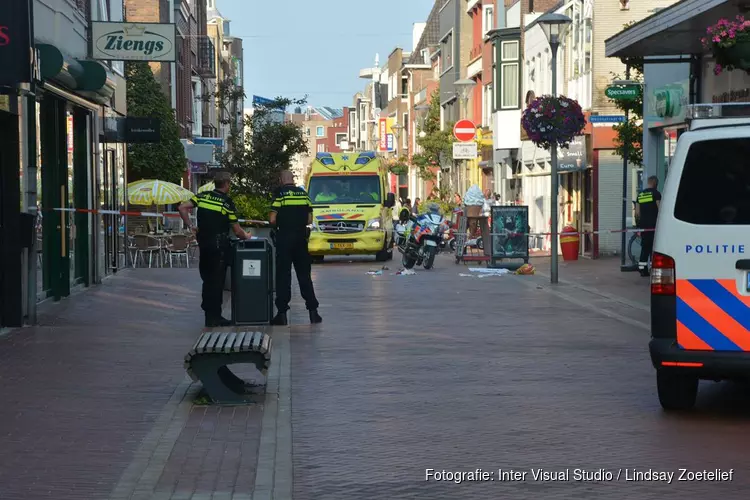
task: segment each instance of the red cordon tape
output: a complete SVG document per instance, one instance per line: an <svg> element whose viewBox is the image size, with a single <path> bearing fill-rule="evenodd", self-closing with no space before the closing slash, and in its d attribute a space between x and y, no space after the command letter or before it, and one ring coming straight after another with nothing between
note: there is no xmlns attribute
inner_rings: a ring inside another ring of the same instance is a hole
<svg viewBox="0 0 750 500"><path fill-rule="evenodd" d="M71 208L56 208L51 211L62 212L72 212L109 215L137 216L150 217L180 217L180 213L164 213L152 212L130 211L106 210ZM575 232L566 232L556 233L560 236L609 234L643 232L651 232L656 231L653 229L628 228L624 230L606 230ZM555 233L550 232L530 233L490 233L491 236L549 236ZM238 219L238 222L268 225L269 223L265 221L246 219Z"/></svg>

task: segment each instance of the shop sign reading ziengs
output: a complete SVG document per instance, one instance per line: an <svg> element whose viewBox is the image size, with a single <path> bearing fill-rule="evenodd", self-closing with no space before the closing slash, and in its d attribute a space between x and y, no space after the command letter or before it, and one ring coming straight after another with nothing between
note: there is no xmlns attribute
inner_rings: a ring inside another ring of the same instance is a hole
<svg viewBox="0 0 750 500"><path fill-rule="evenodd" d="M91 22L92 40L92 58L97 60L128 61L176 62L176 31L175 24L144 23L101 22Z"/></svg>

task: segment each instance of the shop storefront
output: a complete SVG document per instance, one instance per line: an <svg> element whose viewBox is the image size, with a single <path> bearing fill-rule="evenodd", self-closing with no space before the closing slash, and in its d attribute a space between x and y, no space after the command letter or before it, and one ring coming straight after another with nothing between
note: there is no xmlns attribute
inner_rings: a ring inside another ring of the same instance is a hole
<svg viewBox="0 0 750 500"><path fill-rule="evenodd" d="M28 259L28 246L32 240L30 218L22 215L24 208L21 199L22 184L18 166L22 160L22 143L23 127L21 117L26 96L33 91L33 83L36 70L36 61L31 61L29 57L34 37L31 9L31 2L24 0L4 1L0 13L0 332L5 327L15 327L23 325L24 292L22 286L25 266L23 261Z"/></svg>
<svg viewBox="0 0 750 500"><path fill-rule="evenodd" d="M644 156L644 168L639 170L633 189L636 193L643 188L647 177L655 175L659 178L660 184L664 184L679 136L687 129L685 117L687 106L695 101L691 88L690 77L692 64L689 58L682 62L664 62L658 58L649 58L644 65L644 140L643 144ZM670 61L679 61L676 57Z"/></svg>
<svg viewBox="0 0 750 500"><path fill-rule="evenodd" d="M587 154L587 136L582 135L576 137L570 144L568 148L560 148L558 158L558 170L560 174L560 209L559 220L563 226L571 225L581 232L584 221L582 215L582 198L585 174L588 165L586 160L591 156Z"/></svg>
<svg viewBox="0 0 750 500"><path fill-rule="evenodd" d="M644 58L645 103L643 152L644 156L644 170L639 175L640 182L645 184L645 178L655 174L662 186L668 174L676 143L682 133L686 130L685 115L687 105L697 103L750 102L750 77L743 71L725 71L718 75L714 73L714 62L710 54L706 54L701 42L706 33L706 28L723 19L732 19L746 13L735 0L684 0L671 6L606 40L605 51L607 57L628 58Z"/></svg>

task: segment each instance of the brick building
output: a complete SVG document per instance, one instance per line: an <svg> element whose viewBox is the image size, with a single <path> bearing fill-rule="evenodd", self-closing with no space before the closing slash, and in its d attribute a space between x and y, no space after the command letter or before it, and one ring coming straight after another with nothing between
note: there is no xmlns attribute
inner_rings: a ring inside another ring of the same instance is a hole
<svg viewBox="0 0 750 500"><path fill-rule="evenodd" d="M192 139L202 136L204 116L206 108L203 104L203 95L211 87L207 84L216 78L215 71L213 43L207 35L207 1L173 0L125 0L126 20L133 21L159 23L175 23L176 29L177 62L173 63L153 63L152 68L175 109L179 132L185 146L190 168L186 168L184 182L186 186L194 184L194 178L189 174L204 174L207 170L207 164L213 157L213 145L205 144L194 144Z"/></svg>

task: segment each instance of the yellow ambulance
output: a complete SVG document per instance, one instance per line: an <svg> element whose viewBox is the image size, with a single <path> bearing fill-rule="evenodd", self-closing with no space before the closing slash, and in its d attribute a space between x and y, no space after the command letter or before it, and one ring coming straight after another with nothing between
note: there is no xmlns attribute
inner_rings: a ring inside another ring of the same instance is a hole
<svg viewBox="0 0 750 500"><path fill-rule="evenodd" d="M309 244L309 250L314 260L320 262L327 255L374 255L378 261L391 260L393 253L393 218L392 209L395 204L395 194L388 191L388 170L374 152L336 153L317 153L311 167L307 182L307 188L313 207L313 222Z"/></svg>

